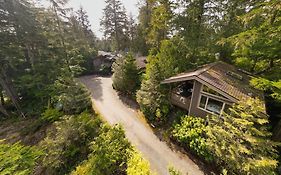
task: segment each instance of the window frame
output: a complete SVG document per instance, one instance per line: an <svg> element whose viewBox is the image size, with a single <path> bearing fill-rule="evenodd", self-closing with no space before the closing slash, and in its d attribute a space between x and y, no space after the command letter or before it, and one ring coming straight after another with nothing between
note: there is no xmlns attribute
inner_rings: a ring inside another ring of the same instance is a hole
<svg viewBox="0 0 281 175"><path fill-rule="evenodd" d="M202 110L213 115L217 115L221 116L223 113L226 105L230 105L230 106L233 104L228 103L225 101L218 99L215 98L211 96L209 96L205 94L203 94L201 93L199 97L198 103L197 107L201 110ZM212 99L223 103L222 108L220 111L220 114L218 114L214 112L210 111L206 109L207 107L208 101L209 103L209 98L211 98ZM206 101L204 107L205 108L200 107L200 104L202 96L206 97Z"/></svg>

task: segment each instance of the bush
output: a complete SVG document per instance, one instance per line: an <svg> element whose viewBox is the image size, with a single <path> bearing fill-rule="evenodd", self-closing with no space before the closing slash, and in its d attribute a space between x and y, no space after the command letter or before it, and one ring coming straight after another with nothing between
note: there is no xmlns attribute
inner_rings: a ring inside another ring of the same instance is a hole
<svg viewBox="0 0 281 175"><path fill-rule="evenodd" d="M141 154L134 149L130 153L130 157L128 161L127 174L128 175L152 175L152 172L150 170L150 166L148 161L143 158Z"/></svg>
<svg viewBox="0 0 281 175"><path fill-rule="evenodd" d="M180 123L173 126L172 135L173 139L174 138L185 147L190 149L194 152L199 156L204 158L205 160L210 161L212 160L212 157L210 153L207 148L205 136L206 128L204 119L198 117L184 116L183 118L182 116Z"/></svg>
<svg viewBox="0 0 281 175"><path fill-rule="evenodd" d="M83 113L78 116L65 116L62 121L56 122L54 123L55 129L48 132L46 137L40 144L41 147L46 153L43 158L42 165L43 170L48 174L64 174L70 171L79 163L86 158L90 151L89 148L89 144L98 134L101 126L101 122L99 118L93 118L89 113Z"/></svg>
<svg viewBox="0 0 281 175"><path fill-rule="evenodd" d="M34 147L24 146L19 143L11 144L6 144L2 142L4 141L0 141L0 174L6 175L11 174L17 174L26 175L33 174L33 171L37 161L42 153L37 149Z"/></svg>
<svg viewBox="0 0 281 175"><path fill-rule="evenodd" d="M52 123L54 122L58 120L59 120L59 118L63 116L63 113L59 111L56 109L48 108L50 109L45 110L45 112L41 114L41 120L44 120L42 121Z"/></svg>
<svg viewBox="0 0 281 175"><path fill-rule="evenodd" d="M79 166L75 169L77 170L72 173L74 175L89 175L94 174L101 175L99 174L105 175L122 174L126 174L127 164L129 156L128 151L132 150L129 141L125 137L124 130L118 125L113 127L107 126L109 125L104 125L100 134L94 141L91 146L92 152L89 157L89 159L84 162Z"/></svg>
<svg viewBox="0 0 281 175"><path fill-rule="evenodd" d="M113 85L115 89L121 92L128 94L135 94L136 89L139 84L140 78L138 73L138 69L136 65L136 61L132 54L128 54L124 57L126 58L120 58L116 60L117 61L113 63L112 68L114 73L113 76Z"/></svg>

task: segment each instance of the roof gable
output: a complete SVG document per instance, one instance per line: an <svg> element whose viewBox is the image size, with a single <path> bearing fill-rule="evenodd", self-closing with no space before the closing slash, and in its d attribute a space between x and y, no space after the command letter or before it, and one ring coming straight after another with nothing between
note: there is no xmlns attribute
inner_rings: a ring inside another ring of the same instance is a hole
<svg viewBox="0 0 281 175"><path fill-rule="evenodd" d="M219 91L230 96L239 101L239 100L246 99L250 97L258 97L263 100L262 93L255 89L250 86L250 81L252 76L241 70L229 64L220 61L206 65L194 71L184 73L168 78L161 83L165 84L184 81L188 80L195 79L199 80L204 85L211 86Z"/></svg>

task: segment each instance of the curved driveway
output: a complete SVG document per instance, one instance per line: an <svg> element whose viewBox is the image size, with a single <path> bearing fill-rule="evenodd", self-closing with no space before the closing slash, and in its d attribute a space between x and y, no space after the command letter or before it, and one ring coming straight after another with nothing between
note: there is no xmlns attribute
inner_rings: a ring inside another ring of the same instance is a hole
<svg viewBox="0 0 281 175"><path fill-rule="evenodd" d="M80 81L91 91L92 95L92 99L96 108L101 114L110 124L114 124L118 123L122 124L125 130L127 138L129 139L132 144L136 146L146 159L149 160L152 170L160 175L168 175L167 166L172 165L177 169L181 171L185 175L188 173L188 175L202 175L204 174L196 164L190 159L185 155L181 153L172 151L165 142L159 140L159 139L153 132L149 126L146 122L140 119L134 109L129 107L122 102L116 92L112 88L112 82L111 78L100 77L90 76L80 77Z"/></svg>

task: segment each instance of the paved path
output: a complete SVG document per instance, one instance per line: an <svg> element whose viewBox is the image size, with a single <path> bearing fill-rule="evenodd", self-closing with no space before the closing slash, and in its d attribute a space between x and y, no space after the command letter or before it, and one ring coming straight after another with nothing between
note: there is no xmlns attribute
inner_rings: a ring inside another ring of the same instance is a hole
<svg viewBox="0 0 281 175"><path fill-rule="evenodd" d="M80 77L80 81L86 85L88 89L92 92L92 99L96 108L110 124L121 123L125 130L127 138L131 141L131 143L137 147L146 159L150 162L152 170L160 175L168 175L167 167L171 164L177 169L181 171L185 175L188 173L190 175L202 175L204 174L196 164L190 159L185 155L178 152L172 151L165 142L160 141L158 137L155 135L146 122L140 119L135 111L131 108L126 105L122 102L117 94L112 88L112 82L111 78L97 77L91 76Z"/></svg>

